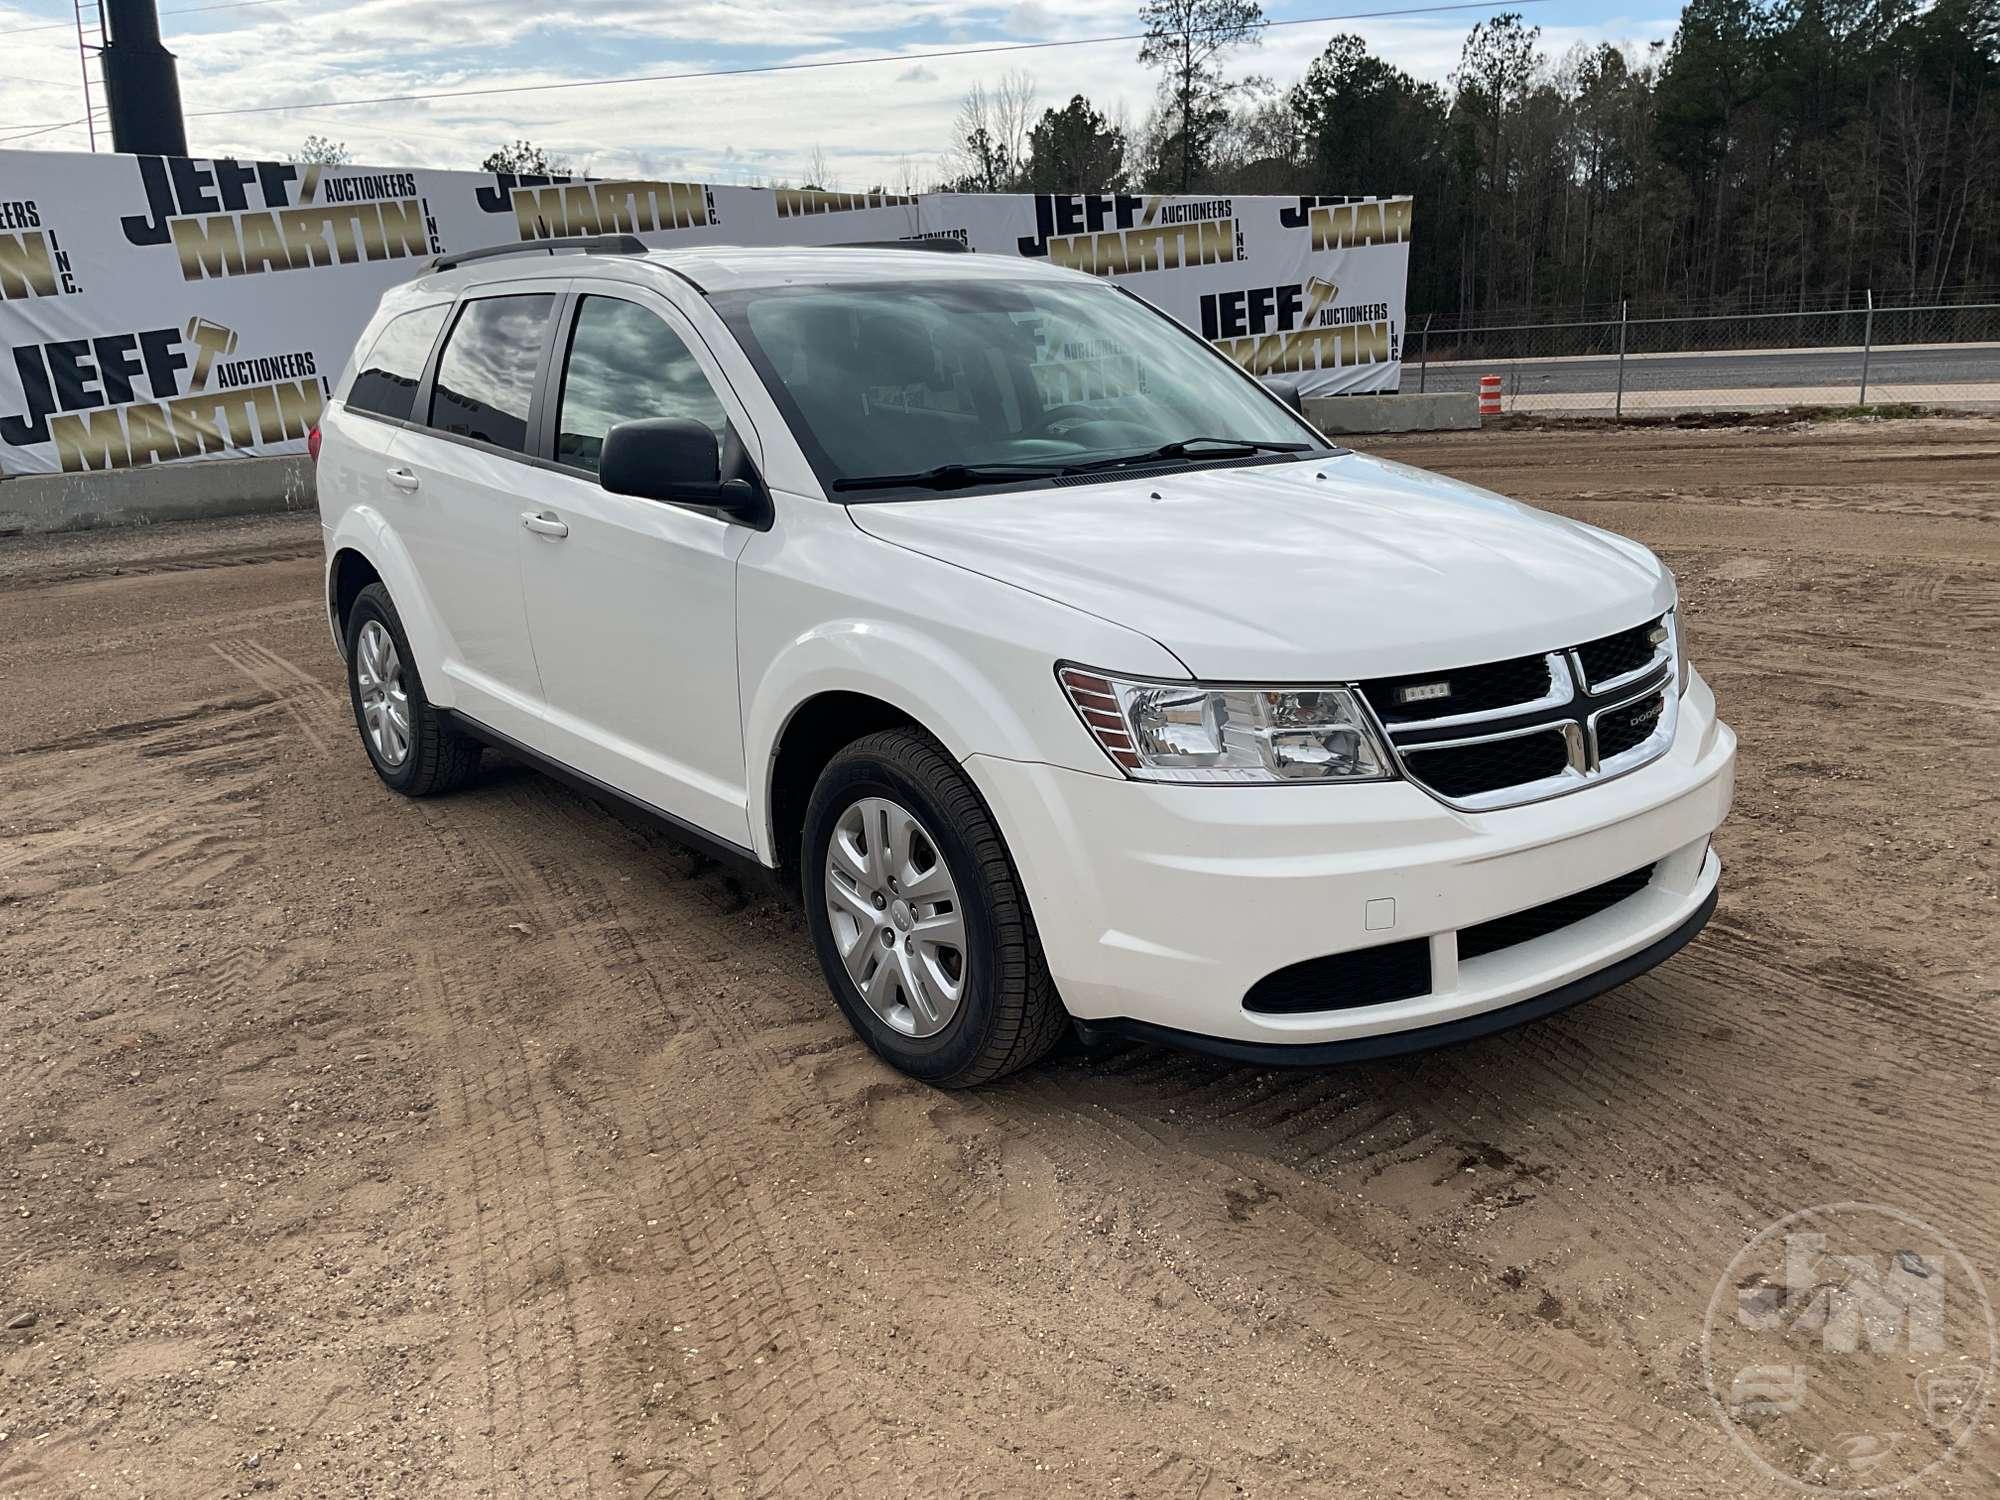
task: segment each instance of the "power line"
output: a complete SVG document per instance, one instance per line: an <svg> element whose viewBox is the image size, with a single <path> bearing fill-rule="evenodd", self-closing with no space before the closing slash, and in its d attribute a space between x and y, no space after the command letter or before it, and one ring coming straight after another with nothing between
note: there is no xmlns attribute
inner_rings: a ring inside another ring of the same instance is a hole
<svg viewBox="0 0 2000 1500"><path fill-rule="evenodd" d="M38 128L26 130L18 134L0 136L0 144L27 139L71 127L84 125L88 122L82 118L45 125Z"/></svg>
<svg viewBox="0 0 2000 1500"><path fill-rule="evenodd" d="M185 112L184 119L194 119L354 107L706 79L809 71L888 63L918 64L936 59L978 56L1146 40L1147 33L1129 33L1079 38L998 44L924 52L911 52L794 63L438 91ZM1465 3L1435 4L1266 22L1270 28L1457 12L1511 9L1549 0L1469 0ZM243 0L247 3L280 3L276 0Z"/></svg>
<svg viewBox="0 0 2000 1500"><path fill-rule="evenodd" d="M228 3L206 5L159 12L161 19L172 16L198 14L214 11L225 11L281 3L290 3L290 0L228 0ZM20 28L0 32L0 36L18 35L55 30L74 31L75 25L74 20ZM86 0L87 4L96 0Z"/></svg>

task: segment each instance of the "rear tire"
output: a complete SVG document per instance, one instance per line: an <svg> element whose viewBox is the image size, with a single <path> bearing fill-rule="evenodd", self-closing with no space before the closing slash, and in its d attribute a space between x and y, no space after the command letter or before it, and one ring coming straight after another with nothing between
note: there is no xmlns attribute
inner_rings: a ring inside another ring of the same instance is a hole
<svg viewBox="0 0 2000 1500"><path fill-rule="evenodd" d="M838 1004L870 1047L898 1070L943 1089L988 1083L1043 1058L1064 1035L1070 1023L1047 969L1019 877L991 815L961 770L932 738L915 728L869 734L838 753L822 773L807 807L802 844L801 885L814 945ZM897 856L885 866L856 858L857 832L903 813L912 832L902 848L893 834L865 842ZM959 958L922 949L929 928L949 929ZM960 925L942 922L936 901L900 897L948 894ZM868 993L856 970L867 973Z"/></svg>
<svg viewBox="0 0 2000 1500"><path fill-rule="evenodd" d="M375 582L362 590L351 607L346 624L347 670L350 699L358 729L372 765L385 785L406 796L425 797L452 791L465 784L477 770L482 750L480 743L451 726L428 701L401 621L385 586Z"/></svg>

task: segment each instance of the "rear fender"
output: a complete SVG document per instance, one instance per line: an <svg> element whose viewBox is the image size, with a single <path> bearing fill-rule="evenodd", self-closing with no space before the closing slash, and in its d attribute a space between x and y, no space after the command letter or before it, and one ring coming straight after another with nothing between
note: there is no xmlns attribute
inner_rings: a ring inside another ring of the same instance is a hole
<svg viewBox="0 0 2000 1500"><path fill-rule="evenodd" d="M329 536L324 591L330 624L344 657L345 641L340 639L338 622L334 618L334 566L343 551L356 552L374 568L390 595L416 661L428 700L440 707L453 707L454 691L450 677L440 667L450 654L449 639L434 603L422 584L417 570L398 534L385 516L371 505L354 505L345 510Z"/></svg>

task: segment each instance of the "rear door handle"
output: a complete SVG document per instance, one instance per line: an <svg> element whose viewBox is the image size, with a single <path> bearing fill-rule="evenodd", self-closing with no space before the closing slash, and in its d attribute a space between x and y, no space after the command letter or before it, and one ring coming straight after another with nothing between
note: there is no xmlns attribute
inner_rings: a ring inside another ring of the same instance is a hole
<svg viewBox="0 0 2000 1500"><path fill-rule="evenodd" d="M535 534L556 539L564 538L570 533L567 524L558 518L544 513L524 512L520 515L524 527Z"/></svg>
<svg viewBox="0 0 2000 1500"><path fill-rule="evenodd" d="M385 472L389 483L397 489L407 493L413 493L419 488L420 480L410 469L401 467L391 467Z"/></svg>

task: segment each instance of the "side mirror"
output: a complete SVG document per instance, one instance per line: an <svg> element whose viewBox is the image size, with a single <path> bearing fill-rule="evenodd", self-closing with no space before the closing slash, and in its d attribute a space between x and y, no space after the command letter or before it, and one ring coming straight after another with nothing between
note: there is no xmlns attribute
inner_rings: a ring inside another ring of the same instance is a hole
<svg viewBox="0 0 2000 1500"><path fill-rule="evenodd" d="M1300 383L1295 377L1268 375L1259 378L1259 382L1268 391L1279 399L1297 415L1305 416Z"/></svg>
<svg viewBox="0 0 2000 1500"><path fill-rule="evenodd" d="M714 432L703 423L688 419L656 418L624 422L612 428L604 439L599 460L599 485L609 492L665 502L709 507L753 525L761 524L769 503L757 486L743 479L720 479L720 449Z"/></svg>

